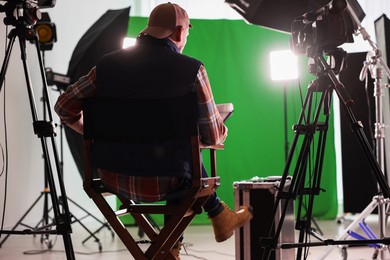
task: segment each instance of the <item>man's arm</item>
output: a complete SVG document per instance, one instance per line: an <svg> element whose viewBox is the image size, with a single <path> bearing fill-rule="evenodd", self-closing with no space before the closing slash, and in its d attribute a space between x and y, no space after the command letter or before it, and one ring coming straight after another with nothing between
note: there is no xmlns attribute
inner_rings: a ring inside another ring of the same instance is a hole
<svg viewBox="0 0 390 260"><path fill-rule="evenodd" d="M66 124L68 126L83 135L83 122L82 107L82 103L85 98L90 97L96 95L96 68L94 67L87 75L82 77L75 83L69 86L65 92L60 95L54 107L55 111L61 119L62 123Z"/></svg>
<svg viewBox="0 0 390 260"><path fill-rule="evenodd" d="M198 101L199 117L198 121L201 138L201 142L205 144L211 145L220 144L224 142L227 136L228 129L224 124L223 120L220 115L214 101L212 92L209 80L207 74L206 70L202 64L199 70L197 76L195 90L197 94Z"/></svg>

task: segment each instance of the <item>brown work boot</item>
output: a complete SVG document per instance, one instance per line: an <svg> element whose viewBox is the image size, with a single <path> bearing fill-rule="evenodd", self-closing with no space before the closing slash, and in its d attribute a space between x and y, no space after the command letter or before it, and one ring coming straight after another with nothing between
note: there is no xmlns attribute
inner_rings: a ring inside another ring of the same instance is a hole
<svg viewBox="0 0 390 260"><path fill-rule="evenodd" d="M214 230L215 238L217 242L222 242L230 238L233 234L234 230L242 226L252 219L251 206L240 206L240 209L236 212L230 210L228 206L223 202L221 202L224 208L217 216L211 218L212 225Z"/></svg>
<svg viewBox="0 0 390 260"><path fill-rule="evenodd" d="M176 258L174 259L180 260L180 252L182 245L183 245L181 241L178 241L173 247L171 250L172 255Z"/></svg>

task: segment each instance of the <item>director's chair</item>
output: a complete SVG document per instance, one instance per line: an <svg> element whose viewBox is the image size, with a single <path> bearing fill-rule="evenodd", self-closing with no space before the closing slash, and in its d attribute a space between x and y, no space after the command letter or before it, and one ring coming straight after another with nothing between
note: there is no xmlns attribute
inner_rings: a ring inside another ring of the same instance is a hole
<svg viewBox="0 0 390 260"><path fill-rule="evenodd" d="M216 175L216 149L223 149L223 145L205 147L201 147L197 123L197 106L195 93L191 93L180 97L161 99L130 99L94 98L85 101L83 109L84 127L85 176L83 185L86 192L94 202L135 259L175 259L170 251L194 217L202 212L202 207L208 198L218 188L220 179ZM169 206L161 204L141 203L130 200L120 195L116 194L122 204L118 210L112 209L103 196L111 193L93 173L93 168L91 164L91 149L94 142L103 141L130 143L141 143L162 142L179 139L187 141L190 146L192 161L192 186L180 192L181 202L180 206ZM149 247L144 251L122 223L118 217L129 213L134 219L139 227L143 229L150 241ZM148 221L147 214L171 214L170 220L159 231ZM202 164L201 149L209 149L211 174L209 178L202 178Z"/></svg>

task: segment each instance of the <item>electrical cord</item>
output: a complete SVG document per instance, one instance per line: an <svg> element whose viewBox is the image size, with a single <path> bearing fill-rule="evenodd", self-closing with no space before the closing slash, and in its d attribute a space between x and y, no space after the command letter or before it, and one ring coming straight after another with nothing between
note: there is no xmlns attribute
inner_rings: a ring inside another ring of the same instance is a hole
<svg viewBox="0 0 390 260"><path fill-rule="evenodd" d="M182 254L195 259L206 260L211 260L209 259L195 254L189 253L187 251L191 251L195 253L214 253L221 256L221 257L225 256L226 257L234 257L234 254L231 254L220 252L213 250L198 250L191 248L195 245L191 243L183 243L186 252ZM125 249L118 249L116 250L105 250L101 251L89 252L74 251L75 254L82 255L99 255L103 254L114 253L126 252L129 250ZM64 252L66 251L62 250L42 249L44 250L32 250L24 251L23 254L26 255L31 255L44 254L49 252L52 253L66 253Z"/></svg>
<svg viewBox="0 0 390 260"><path fill-rule="evenodd" d="M119 249L117 250L106 250L102 251L88 252L74 251L75 254L82 255L95 255L109 253L116 253L129 251L126 249ZM62 254L66 252L63 250L59 250L45 249L43 250L34 250L24 251L23 254L26 255L35 255L42 254L50 252L51 253L60 253Z"/></svg>
<svg viewBox="0 0 390 260"><path fill-rule="evenodd" d="M212 253L217 254L221 256L234 257L234 254L231 254L220 252L213 250L197 250L190 247L192 247L195 245L191 243L183 243L183 244L188 251L192 251L196 253ZM207 260L207 258L201 257L194 254L188 254L187 252L186 256L190 256L195 258L198 259L203 259Z"/></svg>
<svg viewBox="0 0 390 260"><path fill-rule="evenodd" d="M3 97L3 108L4 122L3 120L4 126L4 135L5 149L5 153L2 145L0 145L1 149L1 153L3 164L2 171L1 169L0 177L5 176L4 185L4 191L3 210L1 220L1 224L0 228L1 232L4 228L5 218L6 207L7 203L8 181L8 139L6 119L6 109L5 100L6 94L5 90L6 82L4 77L4 83L3 81L4 86ZM8 26L6 26L6 35L8 35ZM7 46L7 37L5 37L5 46ZM2 236L0 232L0 240Z"/></svg>

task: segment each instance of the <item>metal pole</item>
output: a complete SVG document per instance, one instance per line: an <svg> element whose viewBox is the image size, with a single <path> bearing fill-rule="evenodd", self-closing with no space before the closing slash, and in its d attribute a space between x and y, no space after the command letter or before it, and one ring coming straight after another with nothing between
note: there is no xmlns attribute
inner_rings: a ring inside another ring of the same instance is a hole
<svg viewBox="0 0 390 260"><path fill-rule="evenodd" d="M365 29L365 28L361 26L360 22L356 14L350 5L347 0L347 9L352 18L357 25L358 32L362 35L363 39L369 43L373 50L370 59L369 64L371 76L375 79L374 86L375 108L376 123L375 121L375 133L376 155L378 163L383 173L385 173L385 148L384 144L385 138L385 128L383 112L383 106L382 99L384 95L384 86L382 82L382 70L384 69L386 73L387 77L390 77L390 70L381 58L381 53L376 44L372 41L370 36ZM380 238L384 238L386 235L386 211L384 205L379 205L378 209L379 225ZM380 259L384 259L384 255L385 251L381 249Z"/></svg>

